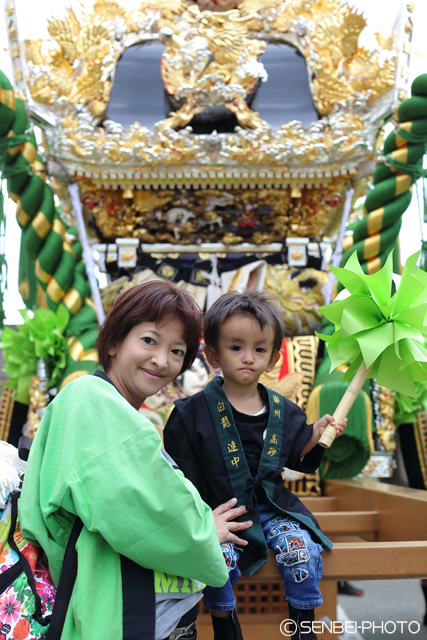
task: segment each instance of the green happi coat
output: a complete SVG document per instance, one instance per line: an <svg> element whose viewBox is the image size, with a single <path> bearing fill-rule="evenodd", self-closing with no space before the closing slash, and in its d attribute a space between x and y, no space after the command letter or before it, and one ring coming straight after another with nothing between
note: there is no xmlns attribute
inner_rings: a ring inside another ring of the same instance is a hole
<svg viewBox="0 0 427 640"><path fill-rule="evenodd" d="M211 510L202 500L193 485L163 457L161 440L154 426L131 406L109 382L94 376L84 376L68 384L48 407L33 444L26 472L20 507L23 534L29 541L41 546L46 553L54 584L58 584L66 545L76 514L80 517L84 525L77 543L78 572L61 640L124 640L122 578L123 555L145 568L157 570L153 582L176 590L178 582L173 575L185 577L183 591L188 594L192 580L197 581L194 591L200 588L200 582L220 587L226 582L228 575L218 540ZM141 631L140 639L148 637Z"/></svg>

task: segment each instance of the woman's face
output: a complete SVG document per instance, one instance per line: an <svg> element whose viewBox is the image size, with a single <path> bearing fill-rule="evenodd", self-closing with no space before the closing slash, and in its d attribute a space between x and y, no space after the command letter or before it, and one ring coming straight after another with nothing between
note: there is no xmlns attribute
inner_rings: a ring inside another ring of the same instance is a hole
<svg viewBox="0 0 427 640"><path fill-rule="evenodd" d="M128 402L138 410L147 397L153 395L176 378L182 368L187 347L184 338L184 326L180 319L174 319L161 324L150 322L144 322L134 326L122 342L114 346L109 352L111 365L108 371L108 375Z"/></svg>
<svg viewBox="0 0 427 640"><path fill-rule="evenodd" d="M193 364L183 375L181 385L183 389L187 394L192 395L204 389L208 381L208 374L205 366L200 358L196 358Z"/></svg>

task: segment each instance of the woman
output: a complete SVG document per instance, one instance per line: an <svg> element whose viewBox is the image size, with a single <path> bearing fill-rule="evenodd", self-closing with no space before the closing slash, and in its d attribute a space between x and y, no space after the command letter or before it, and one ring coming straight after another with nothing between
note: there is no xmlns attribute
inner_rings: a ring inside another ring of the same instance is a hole
<svg viewBox="0 0 427 640"><path fill-rule="evenodd" d="M233 510L234 500L212 512L161 447L161 441L154 426L137 411L144 401L189 368L196 357L201 329L201 314L191 297L166 281L155 281L136 286L119 297L101 329L97 344L100 363L105 370L69 383L48 407L31 450L20 505L22 531L27 540L41 546L46 553L54 584L58 584L66 545L76 516L81 518L84 526L77 542L78 571L61 639L107 640L164 639L176 628L183 629L181 636L188 631L189 613L197 606L204 583L221 587L228 578L219 542L232 541L241 545L246 543L231 532L246 529L249 523L229 522L245 511L241 508Z"/></svg>

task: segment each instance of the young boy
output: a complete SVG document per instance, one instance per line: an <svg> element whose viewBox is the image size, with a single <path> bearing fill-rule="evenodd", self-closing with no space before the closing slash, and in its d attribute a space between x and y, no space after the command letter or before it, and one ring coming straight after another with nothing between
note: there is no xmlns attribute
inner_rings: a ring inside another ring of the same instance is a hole
<svg viewBox="0 0 427 640"><path fill-rule="evenodd" d="M239 553L233 544L223 544L223 551L229 571L229 582L220 589L208 587L204 593L205 606L211 611L216 640L233 640L240 636L234 617L235 601L231 585L239 579L241 571L252 576L267 560L269 547L276 551L277 566L284 579L284 590L289 606L289 617L295 622L288 627L299 639L301 630L307 640L317 637L311 632L307 633L314 618L314 608L322 604L319 582L322 574L321 544L331 550L332 544L321 531L314 517L296 496L283 486L281 474L284 467L311 474L319 467L324 449L317 443L327 424L336 424L331 416L326 415L313 425L307 425L305 412L294 403L258 383L261 374L272 370L278 359L285 330L281 314L268 294L255 292L231 293L220 297L206 314L204 324L205 354L213 368L221 368L223 377L216 377L200 392L186 399L178 400L164 431L165 447L184 473L196 486L204 500L213 508L234 495L238 500L238 505L246 505L253 526L242 534L249 544ZM345 429L347 420L336 425L337 436Z"/></svg>

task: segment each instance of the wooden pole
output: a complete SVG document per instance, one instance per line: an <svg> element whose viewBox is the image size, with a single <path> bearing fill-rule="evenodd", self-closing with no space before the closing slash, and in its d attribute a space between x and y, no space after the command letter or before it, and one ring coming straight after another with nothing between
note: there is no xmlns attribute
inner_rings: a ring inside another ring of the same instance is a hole
<svg viewBox="0 0 427 640"><path fill-rule="evenodd" d="M372 368L374 363L367 369L363 360L349 386L345 392L338 406L333 415L336 424L346 418L358 395ZM323 448L330 448L336 436L336 427L329 424L326 428L318 442Z"/></svg>

